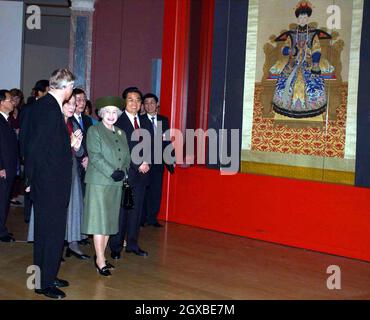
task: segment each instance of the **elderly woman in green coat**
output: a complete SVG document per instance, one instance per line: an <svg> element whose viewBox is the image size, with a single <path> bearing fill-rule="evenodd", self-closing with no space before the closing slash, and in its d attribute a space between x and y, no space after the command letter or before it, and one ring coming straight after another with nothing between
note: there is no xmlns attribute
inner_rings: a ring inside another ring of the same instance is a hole
<svg viewBox="0 0 370 320"><path fill-rule="evenodd" d="M83 220L82 232L85 234L92 234L96 253L95 260L95 265L98 272L104 276L111 276L110 269L115 268L105 258L105 251L110 235L118 233L120 207L123 181L126 170L129 166L130 162L130 153L125 133L114 125L120 115L124 106L124 102L122 98L109 96L100 98L95 103L102 121L96 125L89 128L87 134L87 149L89 156L89 161L85 178L86 187L85 202L85 210Z"/></svg>

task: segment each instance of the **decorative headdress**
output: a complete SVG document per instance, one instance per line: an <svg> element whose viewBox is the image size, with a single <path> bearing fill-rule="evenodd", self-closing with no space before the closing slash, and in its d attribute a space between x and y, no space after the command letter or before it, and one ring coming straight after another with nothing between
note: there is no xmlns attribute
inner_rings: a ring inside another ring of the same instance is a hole
<svg viewBox="0 0 370 320"><path fill-rule="evenodd" d="M305 0L301 0L297 5L295 8L295 14L297 19L300 14L306 14L310 17L312 13L312 10L313 6L310 2Z"/></svg>

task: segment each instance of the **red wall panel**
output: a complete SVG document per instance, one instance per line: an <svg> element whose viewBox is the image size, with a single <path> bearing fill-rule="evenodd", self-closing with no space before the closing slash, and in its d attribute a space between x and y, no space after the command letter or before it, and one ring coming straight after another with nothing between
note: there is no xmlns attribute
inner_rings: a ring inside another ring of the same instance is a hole
<svg viewBox="0 0 370 320"><path fill-rule="evenodd" d="M122 41L122 55L120 69L121 76L119 84L122 92L124 88L131 86L136 86L140 88L144 94L152 90L151 86L152 58L162 58L162 37L163 15L163 0L123 0L124 8L122 18L123 24Z"/></svg>
<svg viewBox="0 0 370 320"><path fill-rule="evenodd" d="M151 91L152 59L161 58L162 50L163 6L163 0L99 0L96 4L94 15L93 49L92 64L92 99L105 95L120 95L127 86L138 86L144 93Z"/></svg>
<svg viewBox="0 0 370 320"><path fill-rule="evenodd" d="M91 97L93 101L100 96L120 94L119 79L120 81L120 55L121 45L122 19L123 1L119 0L101 1L96 2L94 15L93 28L94 29L93 36L92 71Z"/></svg>

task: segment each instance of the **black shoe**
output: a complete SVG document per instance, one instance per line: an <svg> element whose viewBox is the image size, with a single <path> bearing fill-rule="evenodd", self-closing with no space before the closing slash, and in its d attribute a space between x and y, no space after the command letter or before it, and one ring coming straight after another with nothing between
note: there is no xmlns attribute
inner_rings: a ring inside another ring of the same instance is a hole
<svg viewBox="0 0 370 320"><path fill-rule="evenodd" d="M148 224L148 225L159 228L161 227L165 227L163 225L158 222L156 222L152 224Z"/></svg>
<svg viewBox="0 0 370 320"><path fill-rule="evenodd" d="M106 264L104 267L100 268L99 267L97 264L96 260L97 258L98 257L94 256L94 262L96 269L99 273L100 275L105 276L111 276L111 272L110 272L108 267L107 266Z"/></svg>
<svg viewBox="0 0 370 320"><path fill-rule="evenodd" d="M63 287L67 287L69 286L69 282L65 280L57 278L54 281L53 285L56 287L60 288Z"/></svg>
<svg viewBox="0 0 370 320"><path fill-rule="evenodd" d="M56 287L47 287L49 288L41 289L35 289L35 293L44 295L47 297L55 299L62 299L66 296L65 293Z"/></svg>
<svg viewBox="0 0 370 320"><path fill-rule="evenodd" d="M141 227L145 227L147 225L145 223L141 223L140 226Z"/></svg>
<svg viewBox="0 0 370 320"><path fill-rule="evenodd" d="M0 241L3 242L14 242L15 240L15 238L9 234L8 235L1 237L0 236Z"/></svg>
<svg viewBox="0 0 370 320"><path fill-rule="evenodd" d="M117 260L121 258L121 255L119 251L111 251L111 255L112 259L116 259Z"/></svg>
<svg viewBox="0 0 370 320"><path fill-rule="evenodd" d="M62 256L61 261L61 262L65 262L65 260Z"/></svg>
<svg viewBox="0 0 370 320"><path fill-rule="evenodd" d="M71 257L72 255L79 259L86 260L86 259L90 259L90 256L89 256L85 254L80 254L74 251L68 247L67 246L66 253L66 257Z"/></svg>
<svg viewBox="0 0 370 320"><path fill-rule="evenodd" d="M136 250L131 250L126 248L126 252L129 253L133 253L139 256L148 256L148 252L144 251L139 248Z"/></svg>

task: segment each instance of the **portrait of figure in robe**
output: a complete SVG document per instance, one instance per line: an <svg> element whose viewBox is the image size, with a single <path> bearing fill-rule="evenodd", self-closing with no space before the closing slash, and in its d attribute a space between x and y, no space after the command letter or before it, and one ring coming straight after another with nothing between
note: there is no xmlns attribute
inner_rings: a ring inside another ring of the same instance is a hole
<svg viewBox="0 0 370 320"><path fill-rule="evenodd" d="M313 28L309 26L308 21L312 13L312 7L309 1L300 1L295 11L295 15L298 19L298 23L295 29L289 30L278 36L275 40L277 42L283 41L282 57L270 70L270 79L277 79L276 87L272 102L274 111L279 114L292 118L306 118L318 116L326 111L327 101L324 78L329 79L334 76L334 68L327 60L322 58L320 43L320 39L331 39L331 35L322 30Z"/></svg>

